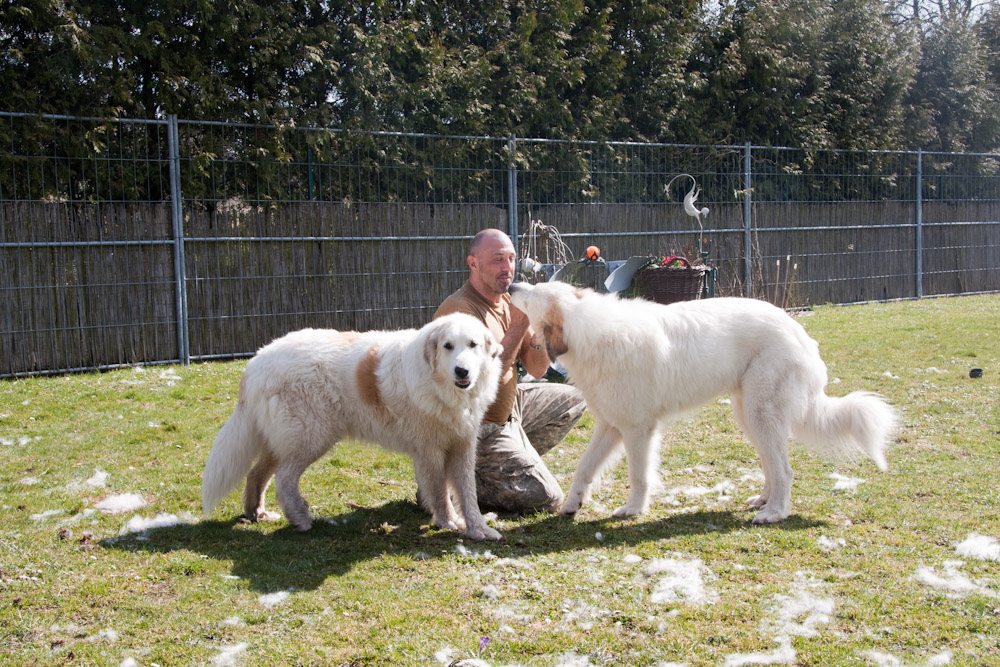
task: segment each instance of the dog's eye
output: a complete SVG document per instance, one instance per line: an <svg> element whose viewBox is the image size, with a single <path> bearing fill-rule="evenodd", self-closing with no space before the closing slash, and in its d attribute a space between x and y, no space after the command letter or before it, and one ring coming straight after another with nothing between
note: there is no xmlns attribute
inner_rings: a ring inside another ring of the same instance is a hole
<svg viewBox="0 0 1000 667"><path fill-rule="evenodd" d="M470 341L469 343L469 347L472 348L473 348L477 347L478 343L475 341Z"/></svg>
<svg viewBox="0 0 1000 667"><path fill-rule="evenodd" d="M443 345L444 349L449 350L449 351L454 349L454 345L450 342L447 342Z"/></svg>

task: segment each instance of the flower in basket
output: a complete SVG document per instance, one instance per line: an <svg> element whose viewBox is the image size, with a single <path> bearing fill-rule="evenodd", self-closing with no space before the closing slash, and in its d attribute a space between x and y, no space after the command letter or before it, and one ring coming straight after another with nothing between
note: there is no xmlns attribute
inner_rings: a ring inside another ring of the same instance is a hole
<svg viewBox="0 0 1000 667"><path fill-rule="evenodd" d="M660 264L662 267L669 268L686 268L690 267L690 263L683 257L672 255L663 258Z"/></svg>

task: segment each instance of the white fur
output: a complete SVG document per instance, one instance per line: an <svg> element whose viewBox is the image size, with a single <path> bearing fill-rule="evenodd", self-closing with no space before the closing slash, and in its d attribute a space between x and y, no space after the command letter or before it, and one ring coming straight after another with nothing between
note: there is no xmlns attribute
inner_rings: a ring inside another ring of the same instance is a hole
<svg viewBox="0 0 1000 667"><path fill-rule="evenodd" d="M347 437L375 443L411 456L422 497L437 526L459 530L472 539L500 539L500 534L486 525L478 507L474 475L476 437L483 415L496 396L500 372L500 346L482 323L469 315L455 314L437 319L418 330L357 332L307 329L291 333L263 347L248 364L241 381L237 408L218 434L203 475L203 509L206 515L246 476L244 507L249 520L277 518L264 510L264 495L272 475L276 478L278 503L290 523L300 532L311 528L310 511L297 486L303 471L339 441ZM461 515L455 513L451 494L457 499Z"/></svg>
<svg viewBox="0 0 1000 667"><path fill-rule="evenodd" d="M533 328L544 335L551 355L556 352L596 418L592 440L578 465L562 514L573 515L589 500L593 485L623 443L628 460L630 491L627 503L615 512L616 516L638 515L648 510L650 491L657 481L659 424L681 413L698 407L721 394L729 393L736 421L757 450L766 480L762 492L749 503L760 510L753 523L775 523L789 516L792 478L787 449L788 438L795 438L820 453L841 458L870 457L880 469L887 469L882 449L896 425L895 411L877 396L859 391L837 399L824 394L828 376L816 344L796 321L780 309L756 299L718 298L663 305L577 289L565 283L553 282L531 286L519 283L511 287L512 304L526 312Z"/></svg>

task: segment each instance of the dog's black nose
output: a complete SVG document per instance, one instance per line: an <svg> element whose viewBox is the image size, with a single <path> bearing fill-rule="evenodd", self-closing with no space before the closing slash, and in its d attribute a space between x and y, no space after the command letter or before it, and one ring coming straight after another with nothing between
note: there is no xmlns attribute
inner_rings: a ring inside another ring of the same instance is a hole
<svg viewBox="0 0 1000 667"><path fill-rule="evenodd" d="M455 375L457 379L465 379L468 377L469 373L468 369L464 368L465 367L456 366L454 370L455 370Z"/></svg>
<svg viewBox="0 0 1000 667"><path fill-rule="evenodd" d="M520 290L522 286L517 283L512 283L508 288L508 292L513 293Z"/></svg>

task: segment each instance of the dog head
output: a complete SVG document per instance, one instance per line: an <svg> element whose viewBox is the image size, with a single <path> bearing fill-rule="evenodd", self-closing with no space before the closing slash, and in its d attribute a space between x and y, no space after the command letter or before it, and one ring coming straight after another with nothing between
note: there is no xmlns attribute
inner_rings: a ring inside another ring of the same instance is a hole
<svg viewBox="0 0 1000 667"><path fill-rule="evenodd" d="M533 330L543 338L548 356L553 362L558 357L568 352L570 348L564 330L564 321L566 309L572 306L574 302L582 298L586 291L563 282L554 281L535 285L524 283L514 283L509 290L512 304L527 315Z"/></svg>
<svg viewBox="0 0 1000 667"><path fill-rule="evenodd" d="M425 359L434 372L435 381L446 382L461 390L469 390L488 384L496 385L499 379L501 346L482 322L467 314L455 313L437 319L425 326L423 353Z"/></svg>

